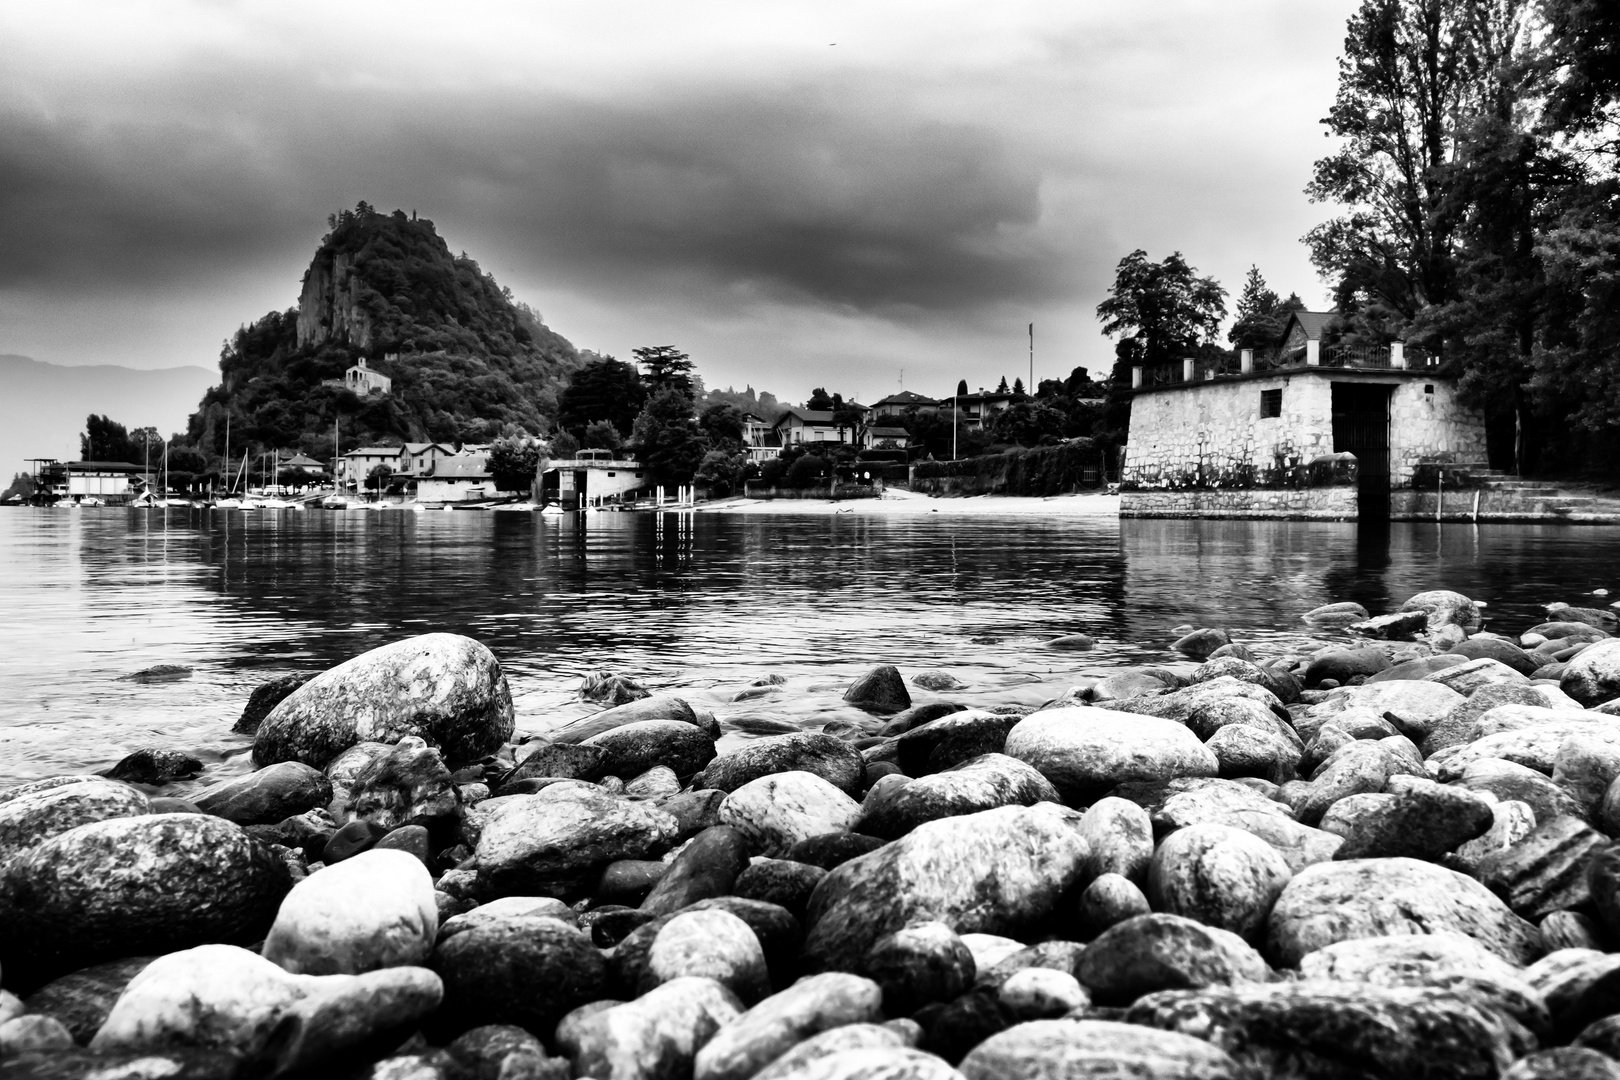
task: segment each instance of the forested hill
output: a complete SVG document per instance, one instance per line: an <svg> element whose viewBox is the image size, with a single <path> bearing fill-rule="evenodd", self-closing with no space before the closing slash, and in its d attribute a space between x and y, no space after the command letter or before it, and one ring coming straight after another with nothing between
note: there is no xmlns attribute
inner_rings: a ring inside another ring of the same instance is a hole
<svg viewBox="0 0 1620 1080"><path fill-rule="evenodd" d="M465 255L453 256L431 222L398 211L382 215L363 203L328 219L330 227L305 274L298 307L271 313L240 329L221 351L221 384L208 391L189 422L187 439L212 462L224 449L226 414L230 413L232 456L246 449L296 448L323 459L331 455L334 421L338 421L343 451L378 441L486 441L514 429L543 434L556 413L558 393L580 361L577 350ZM361 358L393 380L390 394L358 396L333 382Z"/></svg>

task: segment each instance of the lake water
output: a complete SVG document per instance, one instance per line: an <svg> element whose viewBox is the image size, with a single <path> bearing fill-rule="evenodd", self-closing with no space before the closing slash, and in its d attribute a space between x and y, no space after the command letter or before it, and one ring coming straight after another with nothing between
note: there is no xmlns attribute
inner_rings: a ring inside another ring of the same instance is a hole
<svg viewBox="0 0 1620 1080"><path fill-rule="evenodd" d="M970 705L1043 701L1084 679L1134 665L1191 666L1167 649L1179 624L1218 625L1267 654L1337 636L1309 631L1298 615L1323 602L1356 599L1378 614L1424 588L1454 588L1487 603L1491 628L1517 632L1540 620L1544 602L1604 605L1591 590L1620 586L1620 528L1396 525L1378 533L1347 524L1153 521L1044 517L606 514L557 518L505 513L306 513L22 509L0 510L0 783L106 767L141 745L187 749L208 763L199 784L246 770L249 739L228 733L253 686L276 674L317 671L378 645L423 631L456 631L484 641L500 659L512 685L520 730L539 731L592 710L574 696L584 673L609 668L716 712L732 740L859 715L838 699L846 685L874 663L896 663L904 673L943 667L967 685L949 698ZM754 679L771 672L788 678L783 693L739 704L731 699ZM194 669L184 680L143 684L124 677L163 662ZM1054 651L1043 643L1071 632L1095 636L1093 652Z"/></svg>

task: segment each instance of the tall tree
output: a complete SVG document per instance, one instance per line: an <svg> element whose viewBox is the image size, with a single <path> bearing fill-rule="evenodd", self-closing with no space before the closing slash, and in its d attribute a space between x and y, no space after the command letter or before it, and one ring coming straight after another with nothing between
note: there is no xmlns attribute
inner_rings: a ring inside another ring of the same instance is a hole
<svg viewBox="0 0 1620 1080"><path fill-rule="evenodd" d="M1275 343L1282 331L1286 315L1279 312L1281 302L1276 292L1270 289L1257 266L1252 264L1245 277L1245 283L1235 305L1236 320L1228 333L1228 340L1235 349L1251 349L1264 348Z"/></svg>
<svg viewBox="0 0 1620 1080"><path fill-rule="evenodd" d="M646 370L646 381L655 393L665 389L674 389L690 399L694 397L693 368L689 355L669 345L636 348L632 350L638 361Z"/></svg>
<svg viewBox="0 0 1620 1080"><path fill-rule="evenodd" d="M804 405L806 409L817 411L831 411L835 406L835 399L822 387L815 387Z"/></svg>
<svg viewBox="0 0 1620 1080"><path fill-rule="evenodd" d="M709 446L701 436L695 422L692 400L673 385L652 394L636 419L633 430L638 457L647 467L654 481L661 484L684 484L690 482Z"/></svg>
<svg viewBox="0 0 1620 1080"><path fill-rule="evenodd" d="M1151 365L1170 362L1214 335L1225 314L1225 290L1212 278L1199 276L1178 251L1157 263L1149 261L1145 251L1138 249L1120 260L1108 296L1096 309L1106 335L1124 334L1121 344L1131 343L1131 349L1120 353L1120 359Z"/></svg>
<svg viewBox="0 0 1620 1080"><path fill-rule="evenodd" d="M609 355L589 362L576 372L558 399L560 427L582 434L592 422L609 421L622 436L628 436L647 396L647 387L634 367Z"/></svg>

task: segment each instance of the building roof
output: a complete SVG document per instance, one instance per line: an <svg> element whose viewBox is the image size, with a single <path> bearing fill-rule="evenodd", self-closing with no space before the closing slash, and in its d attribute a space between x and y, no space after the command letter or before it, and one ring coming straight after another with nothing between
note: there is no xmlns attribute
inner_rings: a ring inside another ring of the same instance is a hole
<svg viewBox="0 0 1620 1080"><path fill-rule="evenodd" d="M403 444L403 449L407 452L413 454L419 454L429 449L437 447L438 449L449 451L450 448L441 443L433 442L407 442Z"/></svg>
<svg viewBox="0 0 1620 1080"><path fill-rule="evenodd" d="M281 464L286 467L302 467L307 468L311 467L324 468L322 463L305 455L300 453L283 460Z"/></svg>
<svg viewBox="0 0 1620 1080"><path fill-rule="evenodd" d="M149 471L160 471L155 467L149 469L141 465L123 462L74 461L64 463L64 467L69 471L132 472L137 473Z"/></svg>
<svg viewBox="0 0 1620 1080"><path fill-rule="evenodd" d="M909 433L904 427L888 426L870 426L867 431L870 437L877 439L909 439Z"/></svg>
<svg viewBox="0 0 1620 1080"><path fill-rule="evenodd" d="M803 423L807 425L819 425L833 427L837 426L833 421L834 413L829 410L789 409L777 421L773 427L782 426L790 417L796 417Z"/></svg>
<svg viewBox="0 0 1620 1080"><path fill-rule="evenodd" d="M442 458L435 461L426 475L435 479L488 479L491 475L488 465L488 458L484 455L467 455L463 454Z"/></svg>
<svg viewBox="0 0 1620 1080"><path fill-rule="evenodd" d="M1282 340L1286 339L1294 322L1298 322L1308 340L1321 340L1324 329L1339 316L1336 311L1319 312L1295 311L1290 313L1289 320L1285 323L1282 334Z"/></svg>
<svg viewBox="0 0 1620 1080"><path fill-rule="evenodd" d="M367 447L351 451L343 455L346 458L388 456L397 457L401 451L402 447Z"/></svg>
<svg viewBox="0 0 1620 1080"><path fill-rule="evenodd" d="M1025 395L1020 395L1009 392L983 392L955 395L947 401L959 401L969 403L978 402L987 403L995 401L1009 401Z"/></svg>
<svg viewBox="0 0 1620 1080"><path fill-rule="evenodd" d="M873 408L889 405L904 407L914 406L939 405L940 401L909 391L902 391L886 397L874 403Z"/></svg>

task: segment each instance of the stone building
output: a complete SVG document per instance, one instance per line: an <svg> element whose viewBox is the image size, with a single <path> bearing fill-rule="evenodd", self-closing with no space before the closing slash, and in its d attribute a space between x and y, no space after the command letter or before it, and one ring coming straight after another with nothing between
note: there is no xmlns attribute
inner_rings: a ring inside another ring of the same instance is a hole
<svg viewBox="0 0 1620 1080"><path fill-rule="evenodd" d="M1257 362L1252 350L1244 350L1235 371L1216 370L1189 359L1169 370L1134 369L1129 433L1121 473L1123 517L1266 517L1343 520L1414 517L1419 500L1413 485L1421 464L1481 464L1487 459L1483 414L1459 401L1453 381L1439 375L1429 356L1408 353L1401 342L1382 347L1323 344L1324 313L1299 313L1284 331L1283 344Z"/></svg>
<svg viewBox="0 0 1620 1080"><path fill-rule="evenodd" d="M345 386L358 395L363 396L373 393L387 395L391 390L391 378L385 374L369 367L366 359L363 355L355 365L348 368L345 373Z"/></svg>

